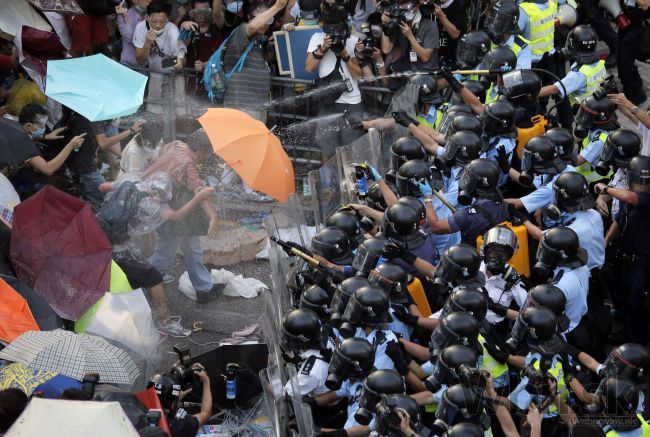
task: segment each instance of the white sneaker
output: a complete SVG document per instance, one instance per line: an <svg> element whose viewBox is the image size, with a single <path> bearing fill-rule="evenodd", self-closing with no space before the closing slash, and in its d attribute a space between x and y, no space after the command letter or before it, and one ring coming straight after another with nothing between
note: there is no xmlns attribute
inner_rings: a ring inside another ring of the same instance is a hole
<svg viewBox="0 0 650 437"><path fill-rule="evenodd" d="M163 283L167 284L172 283L173 283L175 279L174 276L168 273L167 273L163 275Z"/></svg>
<svg viewBox="0 0 650 437"><path fill-rule="evenodd" d="M157 329L161 334L172 337L179 338L189 337L192 332L190 329L184 328L181 324L181 316L171 316L169 320L164 324L163 324Z"/></svg>

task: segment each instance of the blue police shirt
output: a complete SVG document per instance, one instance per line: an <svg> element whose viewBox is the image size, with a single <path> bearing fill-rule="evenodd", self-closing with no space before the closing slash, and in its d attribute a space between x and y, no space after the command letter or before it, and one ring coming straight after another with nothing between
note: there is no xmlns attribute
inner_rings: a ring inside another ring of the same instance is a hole
<svg viewBox="0 0 650 437"><path fill-rule="evenodd" d="M575 94L579 95L584 93L586 88L587 82L586 76L578 71L579 67L577 63L573 63L570 67L570 70L562 80L561 78L562 85L558 81L553 84L558 88L559 92L558 94L561 98L565 96L564 91L562 84L566 89L567 94ZM592 66L596 63L588 65Z"/></svg>
<svg viewBox="0 0 650 437"><path fill-rule="evenodd" d="M519 12L518 26L521 31L521 35L525 38L530 41L531 40L530 25L530 19L527 13L524 9L520 7ZM540 10L547 10L550 6L548 2L544 3L536 3L536 4ZM541 59L543 55L534 55L531 50L531 56L532 62L537 62ZM553 46L548 53L551 54L555 53L555 49ZM518 2L519 5L524 2Z"/></svg>
<svg viewBox="0 0 650 437"><path fill-rule="evenodd" d="M388 324L388 328L395 334L400 334L403 339L410 341L411 335L413 331L413 328L407 325L395 316L395 311L392 307L388 309L393 321Z"/></svg>
<svg viewBox="0 0 650 437"><path fill-rule="evenodd" d="M348 398L348 404L347 411L348 417L344 427L345 429L360 425L354 418L354 415L359 408L359 403L363 387L363 380L354 380L347 379L343 383L340 389L336 391L337 398ZM374 421L374 414L373 416L373 423Z"/></svg>
<svg viewBox="0 0 650 437"><path fill-rule="evenodd" d="M480 199L472 205L462 210L458 211L448 218L448 222L452 232L456 232L460 231L463 242L475 246L476 242L476 238L484 233L492 227L492 223L477 210L473 205L479 205L493 218L495 223L500 223L508 219L507 205L503 202L499 202L486 199Z"/></svg>
<svg viewBox="0 0 650 437"><path fill-rule="evenodd" d="M590 271L586 265L575 269L570 269L566 267L558 267L553 274L554 279L559 271L563 271L563 275L555 285L562 290L566 297L567 302L565 308L566 314L569 319L570 323L566 333L572 331L579 323L581 319L587 312L587 297L589 286Z"/></svg>
<svg viewBox="0 0 650 437"><path fill-rule="evenodd" d="M575 219L567 226L576 232L579 238L580 246L585 249L588 255L587 266L589 270L602 267L605 260L604 233L604 227L601 215L593 209L583 211L577 211L573 213L565 213L569 219Z"/></svg>
<svg viewBox="0 0 650 437"><path fill-rule="evenodd" d="M509 395L508 399L520 409L526 411L532 401L539 405L544 399L544 397L531 394L525 390L530 380L525 376L523 376L520 382ZM525 359L525 364L528 365L536 361L541 361L541 355L537 353L528 353ZM544 418L551 418L556 417L559 413L557 409L553 413L549 413L547 408L544 413ZM554 355L552 362L551 367L555 367L560 359L560 355Z"/></svg>
<svg viewBox="0 0 650 437"><path fill-rule="evenodd" d="M516 69L521 70L526 69L530 69L532 64L532 54L530 44L528 44L520 50L517 56L517 62ZM504 45L510 48L514 47L515 41L515 34L511 34L509 38L506 40Z"/></svg>
<svg viewBox="0 0 650 437"><path fill-rule="evenodd" d="M463 208L458 203L458 184L463 168L455 166L451 170L451 174L449 178L443 175L443 181L444 193L441 193L445 200L457 209ZM438 254L442 254L447 248L460 243L461 237L459 232L448 234L440 234L435 238ZM449 218L452 214L451 210L439 199L435 195L432 198L432 205L435 209L438 220Z"/></svg>
<svg viewBox="0 0 650 437"><path fill-rule="evenodd" d="M434 125L436 120L438 111L436 107L432 105L431 105L429 110L427 114L424 114L420 113L419 115L422 117L432 126Z"/></svg>
<svg viewBox="0 0 650 437"><path fill-rule="evenodd" d="M498 164L498 153L497 149L502 146L504 146L509 160L511 162L513 153L516 147L516 142L514 138L504 137L491 137L488 141L489 146L487 151L482 156ZM508 174L503 172L499 167L500 174L499 183L499 187L503 187L508 182L509 178Z"/></svg>
<svg viewBox="0 0 650 437"><path fill-rule="evenodd" d="M423 244L416 249L408 249L419 258L428 262L434 265L438 265L440 256L438 252L436 243L437 241L438 235L434 234L428 234ZM404 269L406 273L413 274L417 272L417 269L412 265L405 262L401 258L398 258L391 260Z"/></svg>
<svg viewBox="0 0 650 437"><path fill-rule="evenodd" d="M601 133L606 133L608 132L601 129L595 129L589 132L588 137L588 141L586 146L580 150L579 155L583 157L587 161L592 164L598 160L604 146L604 143L599 137Z"/></svg>
<svg viewBox="0 0 650 437"><path fill-rule="evenodd" d="M638 202L636 206L622 202L615 219L619 223L620 231L620 248L624 253L643 256L647 256L650 252L650 193L642 192L636 192L638 198Z"/></svg>
<svg viewBox="0 0 650 437"><path fill-rule="evenodd" d="M389 330L381 330L374 329L367 335L364 328L357 328L354 337L364 339L368 341L372 345L375 350L375 354L374 369L395 369L394 363L390 357L386 353L386 348L389 341L393 341L397 342L398 340L394 333ZM377 335L380 331L384 337L380 340Z"/></svg>
<svg viewBox="0 0 650 437"><path fill-rule="evenodd" d="M532 213L536 210L547 206L553 203L554 199L554 195L553 184L560 174L571 171L575 171L575 167L569 165L559 174L554 176L549 180L549 175L539 175L535 176L533 184L538 188L536 190L520 199L524 207L528 213Z"/></svg>

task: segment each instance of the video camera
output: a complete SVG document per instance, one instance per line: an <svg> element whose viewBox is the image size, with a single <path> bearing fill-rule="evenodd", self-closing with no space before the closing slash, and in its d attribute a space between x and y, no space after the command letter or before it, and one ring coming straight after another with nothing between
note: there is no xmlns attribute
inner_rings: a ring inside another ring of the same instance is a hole
<svg viewBox="0 0 650 437"><path fill-rule="evenodd" d="M385 34L389 36L393 35L398 29L400 23L407 23L406 14L406 10L400 8L399 4L392 4L386 8L385 12L388 14L389 20L385 22L382 26Z"/></svg>
<svg viewBox="0 0 650 437"><path fill-rule="evenodd" d="M173 366L170 373L173 379L179 383L182 390L186 390L200 383L200 377L196 374L194 369L189 362L191 359L191 355L188 347L173 346L173 350L179 356L179 362Z"/></svg>
<svg viewBox="0 0 650 437"><path fill-rule="evenodd" d="M609 94L617 94L620 92L616 83L613 75L609 75L599 84L601 88L593 92L593 97L597 100L601 100Z"/></svg>

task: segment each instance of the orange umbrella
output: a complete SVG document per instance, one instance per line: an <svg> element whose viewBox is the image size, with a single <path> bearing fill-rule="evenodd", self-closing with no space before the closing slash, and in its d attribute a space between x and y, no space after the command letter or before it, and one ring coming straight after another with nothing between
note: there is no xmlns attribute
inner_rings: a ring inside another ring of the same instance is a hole
<svg viewBox="0 0 650 437"><path fill-rule="evenodd" d="M198 120L206 132L212 144L214 152L218 155L232 168L236 171L250 188L265 193L282 202L287 201L289 194L296 192L293 167L279 139L267 129L263 123L254 119L247 114L239 110L223 108L211 108L202 116Z"/></svg>
<svg viewBox="0 0 650 437"><path fill-rule="evenodd" d="M0 339L8 343L11 342L25 332L30 331L38 331L39 327L36 323L27 303L24 298L3 280L0 277Z"/></svg>

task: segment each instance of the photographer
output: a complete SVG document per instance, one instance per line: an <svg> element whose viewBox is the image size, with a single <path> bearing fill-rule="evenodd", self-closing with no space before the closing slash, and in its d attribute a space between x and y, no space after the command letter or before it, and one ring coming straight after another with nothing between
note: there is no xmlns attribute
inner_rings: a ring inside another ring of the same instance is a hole
<svg viewBox="0 0 650 437"><path fill-rule="evenodd" d="M456 66L457 43L461 36L467 32L469 21L467 10L469 3L467 0L446 0L444 1L420 0L420 10L424 17L433 21L438 25L439 31L439 56L441 64L452 67Z"/></svg>
<svg viewBox="0 0 650 437"><path fill-rule="evenodd" d="M383 34L381 43L383 52L387 57L390 73L410 71L435 70L438 66L439 31L436 23L423 17L419 9L419 4L408 0L402 0L386 9L382 15Z"/></svg>
<svg viewBox="0 0 650 437"><path fill-rule="evenodd" d="M387 72L381 47L381 38L382 34L381 17L381 13L373 13L368 17L368 21L361 25L361 33L365 36L359 39L355 47L355 55L364 78L371 79L376 76L385 76ZM383 77L382 81L383 85L387 85L387 79Z"/></svg>
<svg viewBox="0 0 650 437"><path fill-rule="evenodd" d="M223 41L219 28L214 20L209 0L191 0L192 9L183 18L180 25L181 32L179 37L184 43L187 48L187 65L191 66L198 72L202 72L211 55L216 51Z"/></svg>
<svg viewBox="0 0 650 437"><path fill-rule="evenodd" d="M615 103L624 115L631 121L636 124L639 131L642 135L643 141L641 150L641 154L648 156L650 155L650 114L647 107L645 111L627 99L623 93L618 94L609 94L608 97L611 101Z"/></svg>

